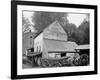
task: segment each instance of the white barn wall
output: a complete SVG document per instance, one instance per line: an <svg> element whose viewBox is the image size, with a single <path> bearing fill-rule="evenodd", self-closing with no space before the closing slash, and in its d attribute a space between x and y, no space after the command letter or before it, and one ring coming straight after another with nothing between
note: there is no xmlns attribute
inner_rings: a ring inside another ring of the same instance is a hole
<svg viewBox="0 0 100 80"><path fill-rule="evenodd" d="M45 46L44 37L43 39L43 49L42 58L48 58L48 52L46 44Z"/></svg>
<svg viewBox="0 0 100 80"><path fill-rule="evenodd" d="M47 52L48 53L47 49L45 45L44 39L43 35L44 37L44 33L43 32L39 34L34 40L34 52L38 52L40 47L41 47L42 56L43 58L47 58L48 56ZM37 49L38 46L38 51Z"/></svg>
<svg viewBox="0 0 100 80"><path fill-rule="evenodd" d="M39 49L42 53L43 49L43 33L39 34L34 40L34 52L35 52L39 51ZM38 50L37 49L38 46ZM41 48L42 49L40 49L40 48Z"/></svg>
<svg viewBox="0 0 100 80"><path fill-rule="evenodd" d="M49 39L59 40L66 41L68 40L68 38L67 34L63 28L56 19L54 22L47 26L48 27L44 29L44 38Z"/></svg>

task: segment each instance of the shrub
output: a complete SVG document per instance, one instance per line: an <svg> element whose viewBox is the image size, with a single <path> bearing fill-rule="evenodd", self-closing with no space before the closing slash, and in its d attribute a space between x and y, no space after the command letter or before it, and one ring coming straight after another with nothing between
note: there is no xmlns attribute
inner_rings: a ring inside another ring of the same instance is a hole
<svg viewBox="0 0 100 80"><path fill-rule="evenodd" d="M85 66L89 64L89 56L86 54L82 54L80 58L81 64L79 65L84 66Z"/></svg>
<svg viewBox="0 0 100 80"><path fill-rule="evenodd" d="M73 62L75 66L85 66L89 64L89 56L86 54L82 54L78 59L76 58Z"/></svg>

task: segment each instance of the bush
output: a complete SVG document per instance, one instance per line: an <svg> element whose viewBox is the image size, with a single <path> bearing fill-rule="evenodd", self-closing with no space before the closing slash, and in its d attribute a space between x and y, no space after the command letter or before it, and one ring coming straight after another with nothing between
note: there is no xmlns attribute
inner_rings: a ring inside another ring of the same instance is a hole
<svg viewBox="0 0 100 80"><path fill-rule="evenodd" d="M89 56L86 54L82 54L79 59L76 58L73 62L75 66L85 66L89 64Z"/></svg>
<svg viewBox="0 0 100 80"><path fill-rule="evenodd" d="M81 64L79 65L84 66L85 66L89 64L89 56L86 54L82 54L80 58Z"/></svg>

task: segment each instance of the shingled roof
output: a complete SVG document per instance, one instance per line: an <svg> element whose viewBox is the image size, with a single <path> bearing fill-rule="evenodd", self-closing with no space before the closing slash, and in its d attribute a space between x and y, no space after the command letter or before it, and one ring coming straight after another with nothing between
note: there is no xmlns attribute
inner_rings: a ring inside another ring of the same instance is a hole
<svg viewBox="0 0 100 80"><path fill-rule="evenodd" d="M45 39L44 41L46 48L48 51L48 52L53 51L60 51L58 52L62 51L61 52L65 51L66 53L66 51L70 52L74 52L76 47L79 46L74 42L69 41L65 42L67 41L54 40L50 39L52 40L48 39Z"/></svg>
<svg viewBox="0 0 100 80"><path fill-rule="evenodd" d="M84 44L86 45L80 45L75 48L81 50L86 49L90 49L90 45L88 44Z"/></svg>

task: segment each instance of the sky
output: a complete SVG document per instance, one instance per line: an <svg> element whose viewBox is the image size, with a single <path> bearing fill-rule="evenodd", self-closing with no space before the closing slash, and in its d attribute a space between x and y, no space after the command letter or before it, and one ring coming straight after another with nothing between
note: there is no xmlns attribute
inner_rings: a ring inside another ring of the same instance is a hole
<svg viewBox="0 0 100 80"><path fill-rule="evenodd" d="M33 24L32 19L33 14L34 16L34 12L24 11L23 14L24 17L29 20L30 23Z"/></svg>
<svg viewBox="0 0 100 80"><path fill-rule="evenodd" d="M76 25L77 28L81 23L82 23L85 18L87 18L87 15L85 14L73 14L69 13L67 18L69 21L69 23L72 23Z"/></svg>
<svg viewBox="0 0 100 80"><path fill-rule="evenodd" d="M83 21L86 17L87 19L87 15L85 14L72 13L69 13L67 17L67 18L70 24L71 23L72 23L76 25L76 27L80 27L79 26ZM32 22L32 20L31 16L33 16L34 12L32 12L24 11L23 14L25 18L29 18L28 19L31 24L35 24Z"/></svg>

